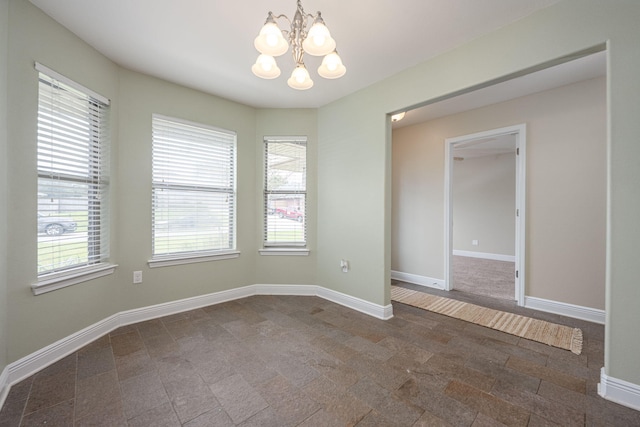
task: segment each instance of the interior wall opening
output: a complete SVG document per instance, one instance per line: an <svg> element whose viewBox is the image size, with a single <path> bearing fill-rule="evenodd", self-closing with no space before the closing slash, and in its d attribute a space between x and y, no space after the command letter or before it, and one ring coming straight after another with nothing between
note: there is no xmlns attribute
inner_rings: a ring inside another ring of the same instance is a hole
<svg viewBox="0 0 640 427"><path fill-rule="evenodd" d="M527 283L521 294L513 297L519 304L527 306L535 300L561 301L602 309L604 305L606 194L606 52L602 45L568 58L562 58L552 64L544 64L526 74L464 94L430 102L423 107L407 110L404 119L392 123L392 163L391 280L443 290L447 288L447 266L445 260L445 215L444 178L445 140L497 128L526 124L526 138L533 137L534 151L526 163L533 166L533 181L527 180L525 200L535 199L535 225L529 225L526 231L527 245L535 248L518 267L519 274L527 277ZM596 264L588 266L593 278L588 285L565 271L573 265ZM567 218L559 222L556 218L565 207L573 211L580 225ZM567 287L545 287L544 282L558 283L564 281ZM479 240L477 251L484 240L466 237L468 245ZM579 244L580 239L590 239L589 249ZM595 297L584 298L578 288L586 290ZM590 210L572 209L572 202L581 209L588 205ZM572 104L562 110L562 103ZM531 228L535 226L537 232L532 235ZM586 138L591 140L581 147Z"/></svg>

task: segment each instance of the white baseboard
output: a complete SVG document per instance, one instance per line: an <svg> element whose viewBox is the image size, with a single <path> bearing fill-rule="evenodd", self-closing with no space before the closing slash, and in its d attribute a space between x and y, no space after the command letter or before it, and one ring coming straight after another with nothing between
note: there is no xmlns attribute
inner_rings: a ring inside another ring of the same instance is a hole
<svg viewBox="0 0 640 427"><path fill-rule="evenodd" d="M601 397L614 402L634 409L640 411L640 385L635 384L606 375L604 367L603 369L602 367L600 383L598 385L598 393Z"/></svg>
<svg viewBox="0 0 640 427"><path fill-rule="evenodd" d="M511 262L515 262L515 256L509 255L498 254L488 253L469 251L457 250L453 250L452 252L454 256L461 256L468 257L485 259Z"/></svg>
<svg viewBox="0 0 640 427"><path fill-rule="evenodd" d="M317 292L317 296L352 309L383 320L387 320L393 317L392 305L391 304L383 306L358 298L323 287L318 287Z"/></svg>
<svg viewBox="0 0 640 427"><path fill-rule="evenodd" d="M283 295L306 296L318 296L318 290L320 287L313 285L286 285L264 284L254 285L255 291L255 295Z"/></svg>
<svg viewBox="0 0 640 427"><path fill-rule="evenodd" d="M8 380L9 376L9 368L7 365L0 374L0 408L1 410L7 397L10 389Z"/></svg>
<svg viewBox="0 0 640 427"><path fill-rule="evenodd" d="M22 358L6 366L0 375L0 407L1 409L12 385L32 375L119 327L181 312L256 295L281 295L316 296L364 313L380 319L386 320L393 317L392 305L383 306L329 289L313 285L252 285L184 299L126 311L117 313Z"/></svg>
<svg viewBox="0 0 640 427"><path fill-rule="evenodd" d="M428 287L437 289L444 290L444 280L408 273L405 273L391 270L391 279Z"/></svg>
<svg viewBox="0 0 640 427"><path fill-rule="evenodd" d="M605 324L605 311L597 309L544 299L535 297L525 296L524 307L556 314L588 321L600 324Z"/></svg>
<svg viewBox="0 0 640 427"><path fill-rule="evenodd" d="M212 305L218 304L251 296L257 294L253 285L213 293L169 302L146 307L139 308L118 313L120 321L120 326L127 325L161 317Z"/></svg>

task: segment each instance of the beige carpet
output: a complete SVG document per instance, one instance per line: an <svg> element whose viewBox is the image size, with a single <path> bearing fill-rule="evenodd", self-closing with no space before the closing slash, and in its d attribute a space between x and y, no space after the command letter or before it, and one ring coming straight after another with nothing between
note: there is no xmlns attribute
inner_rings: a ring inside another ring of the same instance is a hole
<svg viewBox="0 0 640 427"><path fill-rule="evenodd" d="M452 317L528 339L570 351L576 354L581 354L583 338L581 329L556 324L519 315L479 306L447 298L432 295L396 286L391 286L391 300Z"/></svg>

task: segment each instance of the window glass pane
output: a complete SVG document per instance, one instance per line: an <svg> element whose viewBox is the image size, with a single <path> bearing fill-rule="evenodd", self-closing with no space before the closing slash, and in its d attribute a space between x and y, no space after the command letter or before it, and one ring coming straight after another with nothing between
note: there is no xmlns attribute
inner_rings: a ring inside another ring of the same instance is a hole
<svg viewBox="0 0 640 427"><path fill-rule="evenodd" d="M38 174L37 236L38 246L37 255L39 275L93 264L107 260L109 252L108 231L108 106L86 94L40 72L39 93L37 160Z"/></svg>
<svg viewBox="0 0 640 427"><path fill-rule="evenodd" d="M233 244L232 233L233 219L231 215L233 204L233 194L165 189L154 189L154 254L160 255L164 254L199 251L231 249Z"/></svg>
<svg viewBox="0 0 640 427"><path fill-rule="evenodd" d="M306 138L270 138L265 138L265 155L264 228L265 232L264 239L264 246L301 246L306 244Z"/></svg>
<svg viewBox="0 0 640 427"><path fill-rule="evenodd" d="M235 245L234 229L235 207L235 157L236 141L234 133L155 115L153 119L153 221L153 256L179 255L192 253L233 249Z"/></svg>
<svg viewBox="0 0 640 427"><path fill-rule="evenodd" d="M266 218L266 241L275 243L286 244L293 244L305 242L305 194L267 194L267 200L268 212Z"/></svg>
<svg viewBox="0 0 640 427"><path fill-rule="evenodd" d="M266 156L267 170L266 182L268 191L305 192L306 188L306 142L283 142L267 141Z"/></svg>

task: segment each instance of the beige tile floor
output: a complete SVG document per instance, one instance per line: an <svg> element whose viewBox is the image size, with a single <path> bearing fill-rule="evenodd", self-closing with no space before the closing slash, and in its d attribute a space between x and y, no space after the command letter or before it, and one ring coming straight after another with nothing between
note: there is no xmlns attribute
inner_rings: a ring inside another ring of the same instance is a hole
<svg viewBox="0 0 640 427"><path fill-rule="evenodd" d="M256 296L120 328L12 387L0 415L0 426L235 426L498 426L502 425L527 426L640 426L640 413L601 399L595 392L603 359L603 326L514 307L511 302L487 300L483 303L583 328L585 336L584 353L579 355L394 302L394 318L385 322L315 297ZM454 291L447 295L479 302L478 297Z"/></svg>

